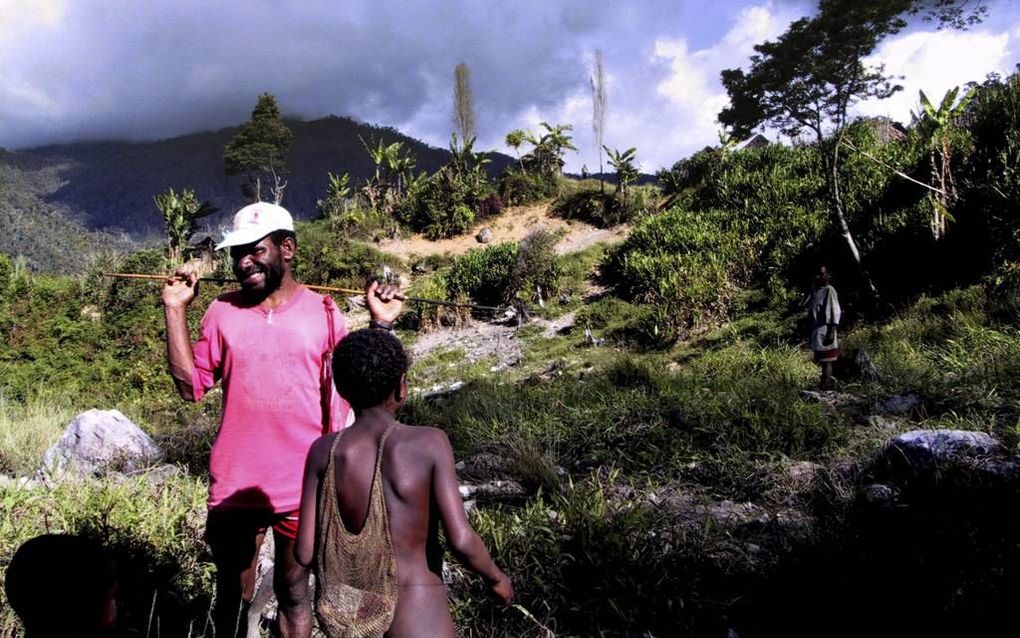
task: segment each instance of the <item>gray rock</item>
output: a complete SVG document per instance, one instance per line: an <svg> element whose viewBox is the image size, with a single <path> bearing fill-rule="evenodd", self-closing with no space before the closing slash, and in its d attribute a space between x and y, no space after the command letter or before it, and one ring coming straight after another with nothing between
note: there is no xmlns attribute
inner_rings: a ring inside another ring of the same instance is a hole
<svg viewBox="0 0 1020 638"><path fill-rule="evenodd" d="M247 610L247 636L258 636L262 618L271 621L276 618L278 607L276 603L273 585L275 546L273 533L267 533L260 548L256 569L256 577L255 592Z"/></svg>
<svg viewBox="0 0 1020 638"><path fill-rule="evenodd" d="M466 482L479 483L496 480L507 476L510 470L507 460L501 456L486 452L480 452L459 462L455 466L460 479Z"/></svg>
<svg viewBox="0 0 1020 638"><path fill-rule="evenodd" d="M463 500L476 500L480 499L484 501L516 500L526 496L526 492L521 484L512 480L495 480L480 484L464 484L459 486L459 491Z"/></svg>
<svg viewBox="0 0 1020 638"><path fill-rule="evenodd" d="M821 480L821 474L824 470L823 466L809 461L799 461L791 464L787 469L786 473L791 486L796 492L808 492L815 488Z"/></svg>
<svg viewBox="0 0 1020 638"><path fill-rule="evenodd" d="M479 232L476 236L476 240L480 243L486 244L491 242L493 233L490 227L485 227L479 231Z"/></svg>
<svg viewBox="0 0 1020 638"><path fill-rule="evenodd" d="M36 488L40 485L37 480L27 477L11 477L4 475L0 475L0 489L23 490L31 490Z"/></svg>
<svg viewBox="0 0 1020 638"><path fill-rule="evenodd" d="M913 475L930 474L955 467L966 466L975 468L987 464L990 457L1003 455L1004 450L1001 444L990 436L982 432L955 430L915 430L896 436L888 442L880 455L890 468L900 468ZM1003 467L1009 465L1011 469L1013 464L1003 463ZM985 468L994 471L994 467Z"/></svg>
<svg viewBox="0 0 1020 638"><path fill-rule="evenodd" d="M149 436L119 411L93 409L78 415L67 428L59 441L45 452L38 474L45 479L62 472L69 472L81 475L104 476L109 473L116 472L130 474L146 469L161 460L162 452Z"/></svg>
<svg viewBox="0 0 1020 638"><path fill-rule="evenodd" d="M874 411L880 414L906 416L912 413L918 409L921 405L921 399L915 393L907 393L899 395L895 395L886 399L876 406Z"/></svg>
<svg viewBox="0 0 1020 638"><path fill-rule="evenodd" d="M897 492L890 486L882 484L871 484L864 487L861 492L861 497L868 505L881 508L889 507L896 504Z"/></svg>

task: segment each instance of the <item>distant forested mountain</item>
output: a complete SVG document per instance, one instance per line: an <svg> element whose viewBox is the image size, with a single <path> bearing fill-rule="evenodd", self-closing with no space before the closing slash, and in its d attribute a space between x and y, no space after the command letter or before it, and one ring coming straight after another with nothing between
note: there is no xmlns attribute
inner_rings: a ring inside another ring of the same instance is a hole
<svg viewBox="0 0 1020 638"><path fill-rule="evenodd" d="M221 209L217 215L203 220L210 231L229 221L231 213L246 203L240 192L241 177L225 177L223 166L223 149L239 128L231 127L211 132L196 133L153 142L88 142L32 148L15 152L0 150L0 173L8 177L0 186L0 210L10 213L0 217L0 225L6 230L8 224L34 225L46 218L53 224L78 224L89 230L125 233L136 239L162 233L162 221L152 197L166 188L193 188L201 200L208 200ZM376 170L359 138L371 144L373 140L400 141L416 160L418 169L433 172L449 160L449 151L432 147L390 128L375 127L346 117L332 116L312 121L286 120L295 137L288 157L289 175L283 203L299 220L316 216L315 201L325 195L328 171L351 174L353 184L360 186ZM492 153L489 169L494 175L516 160L505 155ZM19 255L18 248L0 245L0 251Z"/></svg>

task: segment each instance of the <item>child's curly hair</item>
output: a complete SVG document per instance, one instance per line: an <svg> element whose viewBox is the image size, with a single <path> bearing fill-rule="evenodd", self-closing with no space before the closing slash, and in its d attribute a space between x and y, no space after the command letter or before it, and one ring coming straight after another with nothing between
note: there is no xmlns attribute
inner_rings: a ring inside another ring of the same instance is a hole
<svg viewBox="0 0 1020 638"><path fill-rule="evenodd" d="M401 379L408 369L409 359L400 341L388 332L371 329L363 329L351 333L340 342L333 354L332 365L334 383L339 394L356 410L374 407L381 404L397 389Z"/></svg>

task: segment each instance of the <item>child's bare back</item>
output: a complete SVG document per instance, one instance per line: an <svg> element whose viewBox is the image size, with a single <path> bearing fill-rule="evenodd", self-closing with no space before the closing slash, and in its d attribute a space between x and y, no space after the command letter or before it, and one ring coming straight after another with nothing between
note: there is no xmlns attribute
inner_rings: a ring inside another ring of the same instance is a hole
<svg viewBox="0 0 1020 638"><path fill-rule="evenodd" d="M306 526L305 521L316 521L316 500L332 451L335 482L340 516L347 531L357 535L361 530L369 514L376 459L380 443L388 431L380 462L380 474L392 549L396 560L398 593L396 612L387 634L393 638L455 636L442 577L442 548L439 543L438 528L442 523L448 544L462 562L487 580L494 595L507 604L513 596L509 578L496 566L466 517L459 492L452 450L446 434L435 428L397 424L393 414L406 398L406 383L402 371L398 387L376 406L357 408L358 418L344 433L324 436L312 446L307 460L299 536L296 551L299 562L312 564L316 551L330 551L330 547L315 547L315 525ZM363 347L381 337L365 334ZM345 397L343 381L338 374L337 387Z"/></svg>

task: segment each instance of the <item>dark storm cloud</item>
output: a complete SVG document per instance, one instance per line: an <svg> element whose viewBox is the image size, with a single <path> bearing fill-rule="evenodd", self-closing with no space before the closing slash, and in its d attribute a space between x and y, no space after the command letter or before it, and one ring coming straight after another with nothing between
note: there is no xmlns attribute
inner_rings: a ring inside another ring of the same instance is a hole
<svg viewBox="0 0 1020 638"><path fill-rule="evenodd" d="M449 116L453 68L461 60L469 65L481 125L501 121L529 106L554 105L570 90L587 82L585 38L604 26L613 14L591 11L588 3L414 2L377 3L283 2L236 3L199 1L147 3L124 1L53 3L55 15L49 22L25 16L0 29L0 49L7 69L0 72L5 87L0 104L0 145L16 147L77 138L115 137L150 138L236 123L247 116L259 92L273 92L286 112L310 118L336 112L390 125Z"/></svg>

